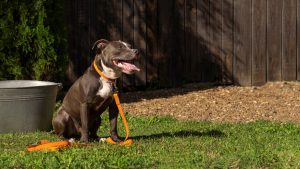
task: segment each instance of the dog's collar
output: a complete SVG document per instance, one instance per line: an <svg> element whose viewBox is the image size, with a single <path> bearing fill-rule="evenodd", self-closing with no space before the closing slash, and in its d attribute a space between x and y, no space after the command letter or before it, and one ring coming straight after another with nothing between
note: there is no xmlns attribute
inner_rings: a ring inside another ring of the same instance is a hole
<svg viewBox="0 0 300 169"><path fill-rule="evenodd" d="M104 75L104 74L98 67L95 60L93 62L93 66L97 73L104 79L108 81L110 81L114 83L115 83L115 79L111 79Z"/></svg>

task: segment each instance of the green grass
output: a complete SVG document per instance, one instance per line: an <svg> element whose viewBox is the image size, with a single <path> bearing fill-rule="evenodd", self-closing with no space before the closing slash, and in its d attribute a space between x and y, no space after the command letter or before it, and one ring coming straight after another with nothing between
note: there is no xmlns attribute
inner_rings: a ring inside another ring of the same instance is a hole
<svg viewBox="0 0 300 169"><path fill-rule="evenodd" d="M186 121L179 121L171 117L142 117L128 116L131 134L135 142L132 146L125 147L95 142L90 147L72 148L57 152L36 152L30 153L25 151L25 146L35 143L41 139L58 140L59 138L52 134L44 132L5 134L0 134L0 168L300 168L300 126L292 124L283 124L261 121L245 124L219 124L206 122ZM109 130L106 116L99 131L101 136L107 136ZM120 124L120 134L123 135L123 128Z"/></svg>

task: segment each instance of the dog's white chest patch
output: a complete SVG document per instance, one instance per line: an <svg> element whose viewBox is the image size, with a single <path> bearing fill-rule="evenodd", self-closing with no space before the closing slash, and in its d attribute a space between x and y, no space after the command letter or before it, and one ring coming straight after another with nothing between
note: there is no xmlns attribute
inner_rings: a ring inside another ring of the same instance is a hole
<svg viewBox="0 0 300 169"><path fill-rule="evenodd" d="M102 80L100 77L99 81L101 81L103 86L102 87L98 89L97 95L101 96L103 98L109 98L107 97L112 96L113 92L113 88L112 83L109 82L105 80Z"/></svg>

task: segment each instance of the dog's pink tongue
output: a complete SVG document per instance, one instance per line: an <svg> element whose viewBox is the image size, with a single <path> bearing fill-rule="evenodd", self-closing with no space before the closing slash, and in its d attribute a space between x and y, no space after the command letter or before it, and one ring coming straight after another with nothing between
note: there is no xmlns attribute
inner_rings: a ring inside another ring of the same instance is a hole
<svg viewBox="0 0 300 169"><path fill-rule="evenodd" d="M140 71L140 69L133 64L126 62L118 62L117 66L118 64L118 68L119 67L128 71Z"/></svg>

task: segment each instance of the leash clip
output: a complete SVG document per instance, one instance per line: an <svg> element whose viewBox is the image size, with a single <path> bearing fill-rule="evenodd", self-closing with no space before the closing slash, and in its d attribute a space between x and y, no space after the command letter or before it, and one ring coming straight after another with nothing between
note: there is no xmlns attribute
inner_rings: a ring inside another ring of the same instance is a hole
<svg viewBox="0 0 300 169"><path fill-rule="evenodd" d="M118 93L119 91L119 89L118 89L116 81L113 83L113 85L112 89L113 93Z"/></svg>

